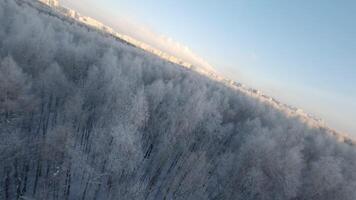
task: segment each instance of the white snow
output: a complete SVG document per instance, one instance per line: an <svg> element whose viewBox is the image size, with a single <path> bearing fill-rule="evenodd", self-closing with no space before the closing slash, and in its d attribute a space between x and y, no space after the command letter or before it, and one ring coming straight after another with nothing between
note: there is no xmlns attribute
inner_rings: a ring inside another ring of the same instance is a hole
<svg viewBox="0 0 356 200"><path fill-rule="evenodd" d="M261 91L248 87L242 84L232 80L226 78L220 75L210 66L209 67L203 66L196 66L180 58L171 55L153 47L128 35L123 34L116 31L112 28L106 25L99 21L87 16L85 16L74 10L69 8L63 7L59 4L58 0L37 0L49 6L54 10L81 23L109 34L132 45L144 50L157 56L163 59L176 64L195 71L227 86L234 89L256 98L263 102L267 103L284 112L289 116L293 117L297 117L308 124L313 127L322 128L326 129L330 134L335 135L342 141L349 139L350 137L346 134L338 132L326 126L323 120L314 116L314 115L307 113L301 109L285 104L281 103L275 99L265 94Z"/></svg>

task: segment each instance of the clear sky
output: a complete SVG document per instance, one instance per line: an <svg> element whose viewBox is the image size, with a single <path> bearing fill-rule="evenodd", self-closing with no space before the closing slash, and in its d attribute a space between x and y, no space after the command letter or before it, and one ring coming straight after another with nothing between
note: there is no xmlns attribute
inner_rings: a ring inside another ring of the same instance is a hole
<svg viewBox="0 0 356 200"><path fill-rule="evenodd" d="M356 1L350 0L331 1L327 0L301 0L295 1L277 0L139 0L62 0L63 4L77 9L93 17L113 25L117 21L120 27L130 24L138 25L158 34L167 36L187 46L214 66L217 71L230 78L244 84L261 90L285 103L299 107L306 111L324 119L330 127L347 133L356 137Z"/></svg>

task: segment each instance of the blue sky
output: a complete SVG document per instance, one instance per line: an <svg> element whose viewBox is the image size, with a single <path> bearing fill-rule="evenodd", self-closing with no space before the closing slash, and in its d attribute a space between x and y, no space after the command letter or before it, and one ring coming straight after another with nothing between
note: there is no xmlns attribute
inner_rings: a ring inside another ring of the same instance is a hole
<svg viewBox="0 0 356 200"><path fill-rule="evenodd" d="M219 72L232 79L261 90L268 94L277 98L284 102L301 108L324 119L329 126L336 129L356 136L356 70L356 1L348 0L333 1L321 0L300 0L296 1L274 0L265 1L239 0L139 0L63 0L64 4L77 9L95 18L112 23L119 21L126 20L143 26L155 32L172 38L187 46L214 66Z"/></svg>

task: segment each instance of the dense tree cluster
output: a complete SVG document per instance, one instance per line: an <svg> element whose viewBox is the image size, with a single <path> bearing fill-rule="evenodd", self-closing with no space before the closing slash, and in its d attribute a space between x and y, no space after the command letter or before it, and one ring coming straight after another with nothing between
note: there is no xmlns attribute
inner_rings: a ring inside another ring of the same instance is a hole
<svg viewBox="0 0 356 200"><path fill-rule="evenodd" d="M356 200L356 151L354 146L340 142L327 134L325 129L310 127L295 117L291 117L252 97L234 90L189 70L167 62L133 47L98 32L40 11L26 4L19 4L12 0L0 0L0 199L108 199L256 199L273 200L291 199Z"/></svg>

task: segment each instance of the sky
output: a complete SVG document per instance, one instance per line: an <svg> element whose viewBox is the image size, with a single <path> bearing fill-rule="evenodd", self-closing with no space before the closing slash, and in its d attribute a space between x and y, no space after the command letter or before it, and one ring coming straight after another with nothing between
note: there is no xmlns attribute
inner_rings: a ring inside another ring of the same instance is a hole
<svg viewBox="0 0 356 200"><path fill-rule="evenodd" d="M221 74L231 79L257 89L286 103L298 107L323 119L329 127L356 137L356 1L350 0L331 1L325 0L300 0L296 1L272 0L143 0L61 0L64 6L73 8L83 13L99 20L126 34L131 35L150 44L155 43L160 47L183 52L182 55L190 55L195 58L199 57L211 65Z"/></svg>

